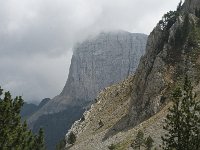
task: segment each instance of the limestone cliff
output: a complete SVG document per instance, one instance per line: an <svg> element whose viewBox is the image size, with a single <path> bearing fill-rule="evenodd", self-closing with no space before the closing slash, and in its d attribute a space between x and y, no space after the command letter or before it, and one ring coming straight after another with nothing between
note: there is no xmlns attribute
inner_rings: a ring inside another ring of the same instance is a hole
<svg viewBox="0 0 200 150"><path fill-rule="evenodd" d="M118 145L122 149L128 149L136 131L142 128L144 131L152 136L158 145L160 142L160 137L163 132L162 128L163 124L163 120L170 105L170 95L175 87L182 84L181 83L186 73L192 81L198 96L200 92L200 60L200 23L200 5L199 0L186 0L184 4L178 7L177 11L169 12L157 25L153 30L148 38L146 49L146 53L142 58L134 75L122 82L116 85L110 87L100 93L97 99L98 103L92 105L91 109L84 114L84 120L80 120L76 122L66 136L67 140L70 132L72 132L76 135L77 140L74 146L66 145L69 149L96 150L100 149L105 150L113 143Z"/></svg>
<svg viewBox="0 0 200 150"><path fill-rule="evenodd" d="M147 36L142 34L132 34L127 32L119 31L118 32L102 33L95 38L84 42L76 46L72 60L68 79L66 84L60 96L69 96L74 100L69 104L79 105L83 103L89 103L96 98L97 94L101 90L105 87L123 80L135 71L138 65L140 58L144 53L146 42Z"/></svg>
<svg viewBox="0 0 200 150"><path fill-rule="evenodd" d="M198 74L200 73L198 67L199 63L195 62L199 56L199 51L198 53L199 45L197 44L190 44L191 41L198 43L198 35L195 37L197 31L199 27L198 23L199 17L194 13L200 8L200 4L198 0L186 0L184 4L178 10L171 14L164 30L161 23L159 22L150 35L148 39L145 56L141 60L138 68L135 74L135 78L132 92L131 97L131 104L129 116L127 120L127 124L134 126L160 111L167 103L170 91L184 76L186 73L192 80L196 86L199 82Z"/></svg>
<svg viewBox="0 0 200 150"><path fill-rule="evenodd" d="M60 111L64 110L69 106L80 106L84 107L92 103L97 95L97 93L105 87L123 80L124 79L135 71L138 65L140 58L145 52L145 48L147 37L147 35L141 34L136 34L123 31L114 31L107 33L102 33L95 37L78 44L75 46L74 51L72 58L71 63L68 79L64 88L60 95L57 96L46 104L32 116L29 120L29 122L34 122L40 116L45 114L56 113Z"/></svg>

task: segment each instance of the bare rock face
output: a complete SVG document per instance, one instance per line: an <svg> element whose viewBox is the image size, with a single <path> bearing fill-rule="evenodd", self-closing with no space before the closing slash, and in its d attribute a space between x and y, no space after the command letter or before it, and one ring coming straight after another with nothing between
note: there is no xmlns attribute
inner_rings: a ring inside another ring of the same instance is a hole
<svg viewBox="0 0 200 150"><path fill-rule="evenodd" d="M29 122L34 122L40 116L45 114L56 113L63 110L68 106L80 106L84 107L89 105L94 102L95 98L100 91L105 87L123 80L135 71L138 65L140 58L145 52L145 48L147 39L147 35L143 34L137 34L121 31L114 31L116 32L102 33L95 37L87 40L82 43L77 44L74 49L68 79L64 88L60 95L57 96L46 104L29 119Z"/></svg>
<svg viewBox="0 0 200 150"><path fill-rule="evenodd" d="M147 45L147 49L146 47L147 52L143 58L141 60L138 68L135 74L135 78L133 86L133 90L131 96L132 102L131 100L130 115L129 113L130 119L127 123L133 126L137 125L137 124L156 113L159 111L162 105L161 98L167 86L173 82L171 73L170 69L174 68L171 66L165 61L167 56L166 48L164 47L162 48L158 47L162 44L161 41L163 39L163 35L162 31L158 25L153 31L149 37L148 40ZM169 78L165 78L167 74Z"/></svg>
<svg viewBox="0 0 200 150"><path fill-rule="evenodd" d="M127 32L119 31L121 32L102 33L97 37L93 39L89 40L77 45L75 49L71 64L69 76L66 84L60 96L65 96L67 95L73 98L73 102L75 105L83 103L81 101L86 102L90 102L96 98L98 92L105 87L115 83L121 81L127 77L135 71L138 65L140 58L144 53L144 51L146 44L146 40L147 36L142 34L132 34ZM77 103L77 100L79 100L81 99L80 103Z"/></svg>
<svg viewBox="0 0 200 150"><path fill-rule="evenodd" d="M184 43L178 47L174 46L177 39L176 35L179 29L183 28L186 16L186 12L188 15L188 19L191 24L197 22L198 18L195 17L196 10L200 10L200 0L186 0L182 7L180 11L180 15L171 27L168 29L167 34L163 30L159 23L157 25L152 32L149 37L147 42L146 53L139 63L139 66L135 74L135 79L133 87L132 96L131 94L132 103L130 108L129 119L127 122L128 125L134 126L140 123L161 110L168 100L170 96L170 90L175 86L177 81L183 78L184 74L188 74L195 82L194 76L195 72L199 72L191 65L193 60L189 57L189 52L193 50L187 43L187 36ZM187 72L185 72L185 68L187 68ZM196 83L200 82L196 80ZM185 52L188 51L188 53Z"/></svg>

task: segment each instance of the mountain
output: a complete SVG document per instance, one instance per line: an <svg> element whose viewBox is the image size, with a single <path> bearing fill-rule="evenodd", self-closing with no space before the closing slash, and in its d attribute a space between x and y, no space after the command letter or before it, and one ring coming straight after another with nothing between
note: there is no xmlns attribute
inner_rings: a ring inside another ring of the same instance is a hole
<svg viewBox="0 0 200 150"><path fill-rule="evenodd" d="M37 133L41 127L44 129L45 133L45 144L48 150L54 150L56 146L59 142L60 140L64 139L65 133L65 131L69 129L74 122L74 121L79 119L82 114L83 114L84 110L82 107L78 106L68 106L65 110L57 113L43 115L38 118L33 127L32 130L35 133Z"/></svg>
<svg viewBox="0 0 200 150"><path fill-rule="evenodd" d="M62 93L51 100L35 113L31 117L29 120L31 122L35 120L40 116L44 114L56 113L63 110L68 106L86 106L94 100L98 92L105 87L118 82L122 80L135 71L137 67L140 57L144 54L147 36L143 34L134 34L121 31L116 32L103 33L91 39L87 40L80 44L77 44L74 49L74 53L72 57L70 69L67 81Z"/></svg>
<svg viewBox="0 0 200 150"><path fill-rule="evenodd" d="M141 59L135 74L126 79L122 82L106 88L97 96L97 103L93 104L89 110L84 113L84 120L81 119L75 122L65 137L67 141L71 132L76 136L76 141L74 145L65 145L71 150L77 149L88 150L107 150L109 145L113 144L117 146L117 149L129 149L131 143L139 129L144 130L145 134L152 136L157 146L161 143L161 137L164 133L163 129L164 119L171 104L170 98L171 94L175 87L180 86L184 79L186 74L191 80L198 97L200 97L200 32L200 0L186 0L184 4L178 6L177 11L171 11L164 15L164 16L150 34L147 41L146 54Z"/></svg>
<svg viewBox="0 0 200 150"><path fill-rule="evenodd" d="M41 108L51 100L50 98L45 98L39 103L38 108L39 110Z"/></svg>
<svg viewBox="0 0 200 150"><path fill-rule="evenodd" d="M52 149L53 143L57 142L62 137L64 137L65 131L69 129L73 122L82 116L83 110L88 108L90 105L96 101L95 99L98 93L107 86L117 83L128 77L130 74L134 73L138 65L140 58L145 52L145 48L147 39L147 35L143 34L135 33L131 33L123 31L112 31L114 32L102 33L94 37L88 39L76 45L74 48L71 64L67 81L65 86L61 94L49 101L33 114L28 120L29 124L35 132L40 127L44 127L46 131L46 139L54 139L57 141L48 140L48 149ZM60 124L62 124L65 120L64 130L60 128ZM56 123L59 129L55 130L53 124ZM75 112L72 110L79 108L79 111ZM67 113L71 115L65 114ZM55 131L60 130L57 132Z"/></svg>
<svg viewBox="0 0 200 150"><path fill-rule="evenodd" d="M23 119L27 119L28 118L39 109L44 105L51 99L48 98L46 98L42 100L39 105L33 104L31 103L27 103L25 102L21 110L20 114L22 118Z"/></svg>
<svg viewBox="0 0 200 150"><path fill-rule="evenodd" d="M25 102L21 110L20 114L23 119L25 119L29 117L35 112L36 112L37 108L37 105L34 104L30 104Z"/></svg>

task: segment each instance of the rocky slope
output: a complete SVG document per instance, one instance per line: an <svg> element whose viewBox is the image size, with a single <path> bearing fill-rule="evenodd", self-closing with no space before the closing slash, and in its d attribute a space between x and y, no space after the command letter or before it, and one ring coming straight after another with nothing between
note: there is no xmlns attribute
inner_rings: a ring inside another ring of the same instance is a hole
<svg viewBox="0 0 200 150"><path fill-rule="evenodd" d="M69 149L83 149L88 150L101 149L101 150L109 148L107 146L113 143L120 145L127 145L122 149L128 149L130 146L130 137L133 137L134 131L145 125L145 131L153 137L158 145L160 142L160 137L163 132L162 130L163 120L170 103L170 95L175 87L182 84L181 83L186 73L192 81L197 93L200 93L199 74L200 76L200 24L199 26L200 18L200 4L198 0L186 0L184 4L177 9L177 11L168 13L156 26L150 35L147 42L146 53L142 58L136 71L134 76L117 85L112 86L98 96L97 100L98 100L97 104L94 104L89 111L85 113L85 121L80 120L76 122L66 136L67 140L70 132L75 133L77 140L74 146L66 145ZM97 126L103 122L103 126Z"/></svg>

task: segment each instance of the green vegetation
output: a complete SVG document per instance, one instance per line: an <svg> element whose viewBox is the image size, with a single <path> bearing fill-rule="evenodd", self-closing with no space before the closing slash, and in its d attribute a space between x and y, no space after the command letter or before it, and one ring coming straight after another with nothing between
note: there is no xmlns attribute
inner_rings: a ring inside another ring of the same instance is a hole
<svg viewBox="0 0 200 150"><path fill-rule="evenodd" d="M64 150L66 143L66 141L64 137L61 141L60 139L60 141L56 146L56 150Z"/></svg>
<svg viewBox="0 0 200 150"><path fill-rule="evenodd" d="M103 128L104 124L101 119L98 124L100 129L102 126Z"/></svg>
<svg viewBox="0 0 200 150"><path fill-rule="evenodd" d="M144 133L140 130L139 130L136 136L136 138L131 145L131 146L133 149L137 149L140 150L140 147L143 146L144 142Z"/></svg>
<svg viewBox="0 0 200 150"><path fill-rule="evenodd" d="M151 150L153 147L154 140L150 137L152 136L150 136L146 138L145 142L146 150Z"/></svg>
<svg viewBox="0 0 200 150"><path fill-rule="evenodd" d="M149 137L145 138L144 135L143 131L139 130L137 134L135 139L131 145L131 147L135 150L139 150L143 147L145 147L146 150L150 150L152 149L154 145L153 146L154 140L150 137L152 136L147 136Z"/></svg>
<svg viewBox="0 0 200 150"><path fill-rule="evenodd" d="M190 81L189 81L187 76L186 75L183 88L177 88L174 92L172 96L173 98L173 107L169 109L169 113L167 116L166 120L166 124L163 128L168 132L163 138L162 136L163 144L163 149L168 150L173 150L171 149L180 150L198 150L200 146L200 114L199 116L200 110L200 105L199 101L196 100L196 96L193 91L193 88Z"/></svg>
<svg viewBox="0 0 200 150"><path fill-rule="evenodd" d="M39 132L35 139L36 146L35 144L36 148L34 149L39 150L44 150L45 149L44 142L44 133L43 129L40 128Z"/></svg>
<svg viewBox="0 0 200 150"><path fill-rule="evenodd" d="M76 141L76 137L74 133L72 132L71 131L68 137L67 143L70 144L74 145L74 144Z"/></svg>
<svg viewBox="0 0 200 150"><path fill-rule="evenodd" d="M17 97L14 99L12 99L11 94L8 92L3 93L3 91L0 86L0 149L3 150L43 150L45 149L44 144L44 134L42 129L41 128L38 135L33 135L31 131L28 128L26 122L21 123L20 110L24 103L22 99L22 97ZM4 96L2 99L3 94Z"/></svg>
<svg viewBox="0 0 200 150"><path fill-rule="evenodd" d="M161 18L163 19L159 21L159 23L161 27L162 30L169 30L174 23L176 22L177 16L177 11L169 11L168 13L164 14L165 15Z"/></svg>
<svg viewBox="0 0 200 150"><path fill-rule="evenodd" d="M168 13L164 14L162 18L159 22L158 25L159 23L160 29L161 29L163 33L161 38L160 39L158 46L157 45L158 50L164 49L163 48L164 45L167 41L168 43L169 35L169 30L174 24L177 20L178 16L179 17L181 13L182 3L182 2L181 0L178 6L177 5L177 10L175 11L169 11Z"/></svg>
<svg viewBox="0 0 200 150"><path fill-rule="evenodd" d="M108 149L111 150L115 150L117 146L113 144L112 143L109 147L108 145Z"/></svg>
<svg viewBox="0 0 200 150"><path fill-rule="evenodd" d="M159 21L159 26L160 24L161 29L166 31L170 29L175 22L176 22L178 17L180 14L182 6L182 2L181 0L177 7L177 10L175 11L170 11L163 15L162 20Z"/></svg>

